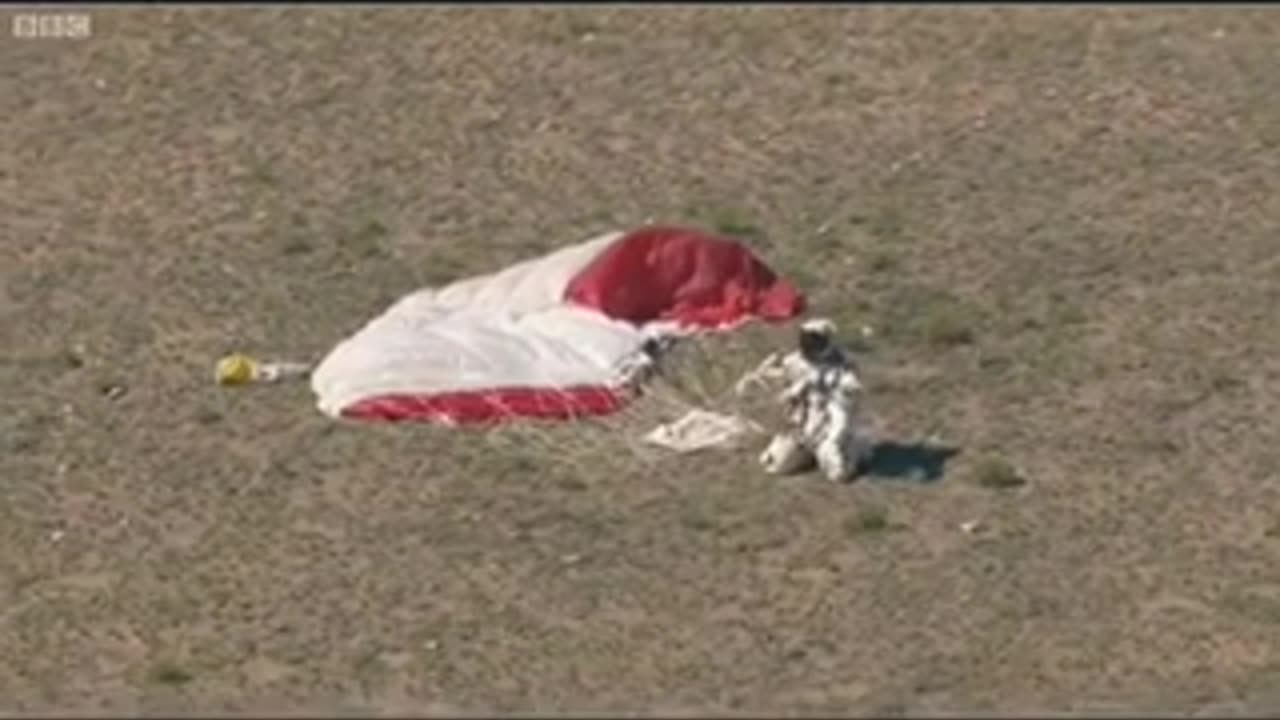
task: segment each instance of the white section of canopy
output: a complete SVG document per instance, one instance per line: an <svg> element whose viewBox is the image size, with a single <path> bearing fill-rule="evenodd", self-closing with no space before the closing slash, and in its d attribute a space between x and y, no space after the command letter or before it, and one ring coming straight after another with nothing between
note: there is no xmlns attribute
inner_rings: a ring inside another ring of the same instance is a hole
<svg viewBox="0 0 1280 720"><path fill-rule="evenodd" d="M438 289L426 288L407 295L335 347L313 371L311 381L320 411L336 417L351 403L381 395L439 393L522 387L615 386L620 380L619 367L640 348L647 336L645 329L609 319L595 310L568 305L562 299L567 284L623 233L611 233L487 275L457 281Z"/></svg>

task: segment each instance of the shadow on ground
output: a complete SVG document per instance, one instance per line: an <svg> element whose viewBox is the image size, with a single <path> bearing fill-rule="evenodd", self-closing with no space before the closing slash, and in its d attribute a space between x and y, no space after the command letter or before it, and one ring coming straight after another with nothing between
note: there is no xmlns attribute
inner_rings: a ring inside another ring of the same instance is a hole
<svg viewBox="0 0 1280 720"><path fill-rule="evenodd" d="M943 479L946 463L961 451L957 448L919 443L907 444L889 441L877 444L867 465L865 476L872 480L902 481L919 484L933 484Z"/></svg>

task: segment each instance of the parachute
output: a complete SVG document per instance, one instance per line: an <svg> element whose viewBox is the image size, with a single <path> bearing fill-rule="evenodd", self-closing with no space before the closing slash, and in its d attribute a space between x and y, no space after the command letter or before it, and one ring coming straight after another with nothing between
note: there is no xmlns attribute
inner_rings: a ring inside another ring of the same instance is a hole
<svg viewBox="0 0 1280 720"><path fill-rule="evenodd" d="M804 312L805 296L738 241L697 230L670 226L648 226L629 232L610 233L486 275L459 280L441 288L424 288L404 297L331 350L310 374L319 409L329 416L368 421L421 421L459 425L529 419L568 419L609 414L622 409L632 397L632 372L655 341L699 333L730 331L749 321L784 322Z"/></svg>

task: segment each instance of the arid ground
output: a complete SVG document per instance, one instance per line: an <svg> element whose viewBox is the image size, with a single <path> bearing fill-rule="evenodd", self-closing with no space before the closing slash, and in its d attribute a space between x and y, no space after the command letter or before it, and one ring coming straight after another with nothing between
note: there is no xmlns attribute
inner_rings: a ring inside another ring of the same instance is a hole
<svg viewBox="0 0 1280 720"><path fill-rule="evenodd" d="M1280 116L1280 14L1269 9L907 8L93 9L89 40L0 39L0 701L7 711L211 712L694 711L859 713L1280 710ZM937 478L877 472L852 485L762 475L749 451L681 459L630 452L634 439L588 422L581 431L615 446L595 459L556 447L579 431L551 430L541 443L437 428L336 424L318 413L306 383L231 391L212 384L212 362L228 351L314 360L399 295L650 219L694 223L740 237L807 290L815 310L875 333L860 343L875 415L901 456L929 442L957 449Z"/></svg>

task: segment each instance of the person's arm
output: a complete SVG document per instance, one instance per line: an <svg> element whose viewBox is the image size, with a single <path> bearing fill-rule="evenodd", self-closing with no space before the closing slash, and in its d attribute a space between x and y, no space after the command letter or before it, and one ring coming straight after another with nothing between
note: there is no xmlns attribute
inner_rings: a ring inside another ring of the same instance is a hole
<svg viewBox="0 0 1280 720"><path fill-rule="evenodd" d="M862 390L864 386L861 382L856 372L851 367L841 372L838 384L841 391L852 393L856 393Z"/></svg>
<svg viewBox="0 0 1280 720"><path fill-rule="evenodd" d="M778 396L779 401L783 404L789 406L801 400L810 383L809 377L800 377L792 381Z"/></svg>

